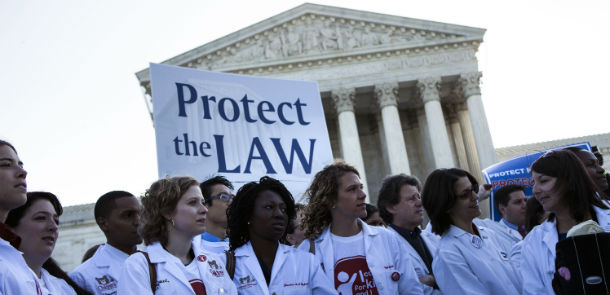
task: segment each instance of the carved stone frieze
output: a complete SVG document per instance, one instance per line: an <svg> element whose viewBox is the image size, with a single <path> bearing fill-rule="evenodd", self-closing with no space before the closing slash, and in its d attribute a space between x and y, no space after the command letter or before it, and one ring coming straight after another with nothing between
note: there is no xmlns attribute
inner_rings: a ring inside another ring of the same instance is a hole
<svg viewBox="0 0 610 295"><path fill-rule="evenodd" d="M440 99L439 91L440 87L440 81L441 81L440 77L429 77L418 80L416 85L419 91L421 97L424 104L430 101L439 101Z"/></svg>
<svg viewBox="0 0 610 295"><path fill-rule="evenodd" d="M337 114L347 111L353 112L354 110L355 93L355 89L342 89L332 92L332 97L335 107Z"/></svg>
<svg viewBox="0 0 610 295"><path fill-rule="evenodd" d="M474 95L481 95L480 84L480 78L482 77L482 73L478 72L469 73L461 74L457 84L460 92L467 98Z"/></svg>
<svg viewBox="0 0 610 295"><path fill-rule="evenodd" d="M256 61L260 62L282 60L293 57L310 56L348 51L364 48L373 48L400 44L419 43L430 41L444 40L461 37L461 35L401 27L390 25L310 14L306 14L289 22L277 26L263 32L199 58L188 65L194 67L212 69L231 64L241 64Z"/></svg>
<svg viewBox="0 0 610 295"><path fill-rule="evenodd" d="M398 97L398 83L382 83L384 84L375 85L375 97L377 101L379 108L382 109L387 106L396 106Z"/></svg>

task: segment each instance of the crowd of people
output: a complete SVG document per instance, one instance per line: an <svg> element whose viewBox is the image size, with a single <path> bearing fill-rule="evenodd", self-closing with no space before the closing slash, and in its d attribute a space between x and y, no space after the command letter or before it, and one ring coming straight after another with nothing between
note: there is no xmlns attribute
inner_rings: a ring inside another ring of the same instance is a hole
<svg viewBox="0 0 610 295"><path fill-rule="evenodd" d="M26 173L13 145L0 141L0 294L292 294L554 294L560 292L554 279L559 275L566 279L565 270L556 271L556 245L571 238L571 229L592 221L603 232L610 232L610 220L608 176L601 167L602 159L587 150L574 148L547 152L531 165L534 197L526 198L523 186L505 185L494 193L494 203L503 218L499 222L481 217L480 201L489 197L493 187L480 183L470 172L458 168L436 169L427 176L423 184L415 177L403 174L387 176L376 197L377 205L368 204L358 170L345 162L337 162L316 173L305 193L307 204L296 204L293 195L280 181L267 176L243 185L234 193L232 182L219 175L202 181L187 176L162 178L154 182L140 199L125 191L110 191L97 199L93 215L107 242L93 247L84 254L82 264L68 274L51 258L58 236L59 218L63 210L58 197L49 192L27 192ZM431 221L423 228L424 215ZM142 252L137 248L143 242Z"/></svg>

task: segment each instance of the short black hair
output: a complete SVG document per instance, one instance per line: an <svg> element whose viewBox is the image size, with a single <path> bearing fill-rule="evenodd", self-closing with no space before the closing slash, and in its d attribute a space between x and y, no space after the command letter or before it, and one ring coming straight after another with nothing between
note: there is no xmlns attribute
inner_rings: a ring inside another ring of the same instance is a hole
<svg viewBox="0 0 610 295"><path fill-rule="evenodd" d="M386 208L397 204L400 202L400 191L403 185L408 185L415 186L420 192L421 188L420 181L415 177L404 174L399 174L385 178L382 185L377 198L377 206L380 212L380 216L386 224L392 224L393 214L388 211Z"/></svg>
<svg viewBox="0 0 610 295"><path fill-rule="evenodd" d="M365 218L362 219L365 221L367 221L374 213L379 212L379 209L374 205L367 203L365 205L367 214Z"/></svg>
<svg viewBox="0 0 610 295"><path fill-rule="evenodd" d="M597 146L591 146L592 152L597 158L600 166L603 166L604 162L603 156L600 152Z"/></svg>
<svg viewBox="0 0 610 295"><path fill-rule="evenodd" d="M53 194L49 192L38 191L34 192L27 192L27 199L25 204L10 211L7 216L5 223L8 227L14 228L18 226L20 221L23 217L27 209L33 205L36 201L41 200L45 200L49 201L52 205L58 216L61 216L63 213L63 208L57 197Z"/></svg>
<svg viewBox="0 0 610 295"><path fill-rule="evenodd" d="M517 191L524 191L525 189L523 186L514 184L508 184L510 185L505 185L501 187L498 191L495 192L494 197L494 204L499 211L499 205L507 206L510 199L509 195L514 192Z"/></svg>
<svg viewBox="0 0 610 295"><path fill-rule="evenodd" d="M134 195L130 193L125 191L121 191L117 190L118 191L111 191L106 193L99 198L96 203L94 209L94 217L96 220L101 217L105 218L109 216L110 212L116 208L115 200L120 198L127 197L134 197Z"/></svg>
<svg viewBox="0 0 610 295"><path fill-rule="evenodd" d="M438 235L442 235L449 229L452 224L451 218L448 212L455 204L459 196L454 193L453 188L454 184L462 177L467 177L471 183L474 191L478 193L478 182L474 176L467 171L457 168L449 169L436 169L426 179L421 196L423 205L430 219L432 226L432 231Z"/></svg>
<svg viewBox="0 0 610 295"><path fill-rule="evenodd" d="M208 179L200 183L200 188L206 204L207 205L211 204L212 200L211 198L212 188L215 185L219 184L223 185L227 187L231 190L235 189L234 188L232 184L228 179L223 176L218 175L220 176L215 176Z"/></svg>
<svg viewBox="0 0 610 295"><path fill-rule="evenodd" d="M285 186L279 181L273 178L265 176L260 178L259 182L250 182L241 187L227 209L227 230L231 250L234 250L247 243L250 239L248 229L248 221L252 217L254 205L261 192L269 190L278 194L282 199L286 206L286 213L288 217L288 225L284 234L280 241L286 243L285 238L286 234L294 231L294 221L296 214L294 198Z"/></svg>

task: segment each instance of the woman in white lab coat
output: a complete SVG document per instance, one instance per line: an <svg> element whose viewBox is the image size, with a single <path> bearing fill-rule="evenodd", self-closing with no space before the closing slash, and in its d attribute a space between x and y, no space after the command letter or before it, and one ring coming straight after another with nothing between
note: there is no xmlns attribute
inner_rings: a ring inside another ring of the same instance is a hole
<svg viewBox="0 0 610 295"><path fill-rule="evenodd" d="M227 274L224 266L217 256L212 253L205 252L200 246L199 235L205 232L205 225L207 209L204 205L204 200L197 181L190 177L173 177L159 180L153 183L142 198L141 235L147 247L145 253L134 253L125 262L123 271L118 281L117 294L192 294L196 295L207 294L237 294L235 286Z"/></svg>
<svg viewBox="0 0 610 295"><path fill-rule="evenodd" d="M306 192L309 201L304 214L304 229L307 238L298 248L314 253L318 262L324 268L327 279L337 290L339 294L423 294L422 286L419 282L408 254L402 251L401 245L395 234L382 227L370 226L360 219L366 217L365 194L356 169L342 161L328 166L316 174L311 185Z"/></svg>
<svg viewBox="0 0 610 295"><path fill-rule="evenodd" d="M580 160L572 152L565 150L549 151L533 163L531 169L534 182L533 192L535 197L550 214L547 220L532 230L523 241L521 263L521 274L523 281L523 294L553 294L552 281L555 270L556 242L565 239L569 229L577 224L591 219L597 222L606 232L610 232L610 210L597 196L597 188L588 175Z"/></svg>
<svg viewBox="0 0 610 295"><path fill-rule="evenodd" d="M85 290L77 286L51 257L53 251L58 237L58 218L63 213L63 209L58 199L54 194L47 192L27 192L27 200L25 204L10 211L6 220L6 225L10 227L15 233L21 237L21 242L19 248L23 253L23 257L30 268L38 277L42 294L90 294Z"/></svg>
<svg viewBox="0 0 610 295"><path fill-rule="evenodd" d="M282 183L270 177L263 177L258 182L250 182L241 187L227 210L228 224L228 235L230 243L229 262L234 260L234 265L227 265L227 269L234 269L233 280L240 294L336 294L334 288L325 277L323 271L312 254L298 250L287 244L283 244L287 233L292 230L292 221L295 216L295 206L293 197Z"/></svg>
<svg viewBox="0 0 610 295"><path fill-rule="evenodd" d="M40 294L40 283L36 276L28 266L23 258L22 253L17 249L20 245L20 237L10 230L4 223L9 211L25 204L26 200L26 179L27 173L23 168L23 164L19 158L15 148L8 142L0 140L0 266L0 294Z"/></svg>
<svg viewBox="0 0 610 295"><path fill-rule="evenodd" d="M475 178L469 172L456 168L450 169L438 169L432 172L426 180L422 193L423 205L430 219L433 232L441 236L432 266L436 281L442 292L446 294L518 294L520 290L519 281L508 258L508 254L501 250L491 231L483 227L477 227L472 220L481 214L478 204L479 197L477 196L478 184Z"/></svg>

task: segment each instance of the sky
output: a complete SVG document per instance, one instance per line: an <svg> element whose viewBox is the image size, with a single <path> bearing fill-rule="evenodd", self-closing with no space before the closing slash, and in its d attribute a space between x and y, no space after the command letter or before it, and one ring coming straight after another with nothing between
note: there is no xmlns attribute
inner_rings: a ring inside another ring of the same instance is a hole
<svg viewBox="0 0 610 295"><path fill-rule="evenodd" d="M64 206L93 202L106 191L121 189L140 195L157 179L157 170L154 131L135 73L147 67L149 62L160 62L304 3L292 0L272 1L198 1L38 0L0 1L0 138L14 143L28 173L28 191L45 190L57 194ZM370 1L351 0L347 1L320 1L315 3L488 29L477 54L482 78L482 96L494 146L501 147L610 132L610 91L610 0L531 0L497 1L482 0Z"/></svg>

